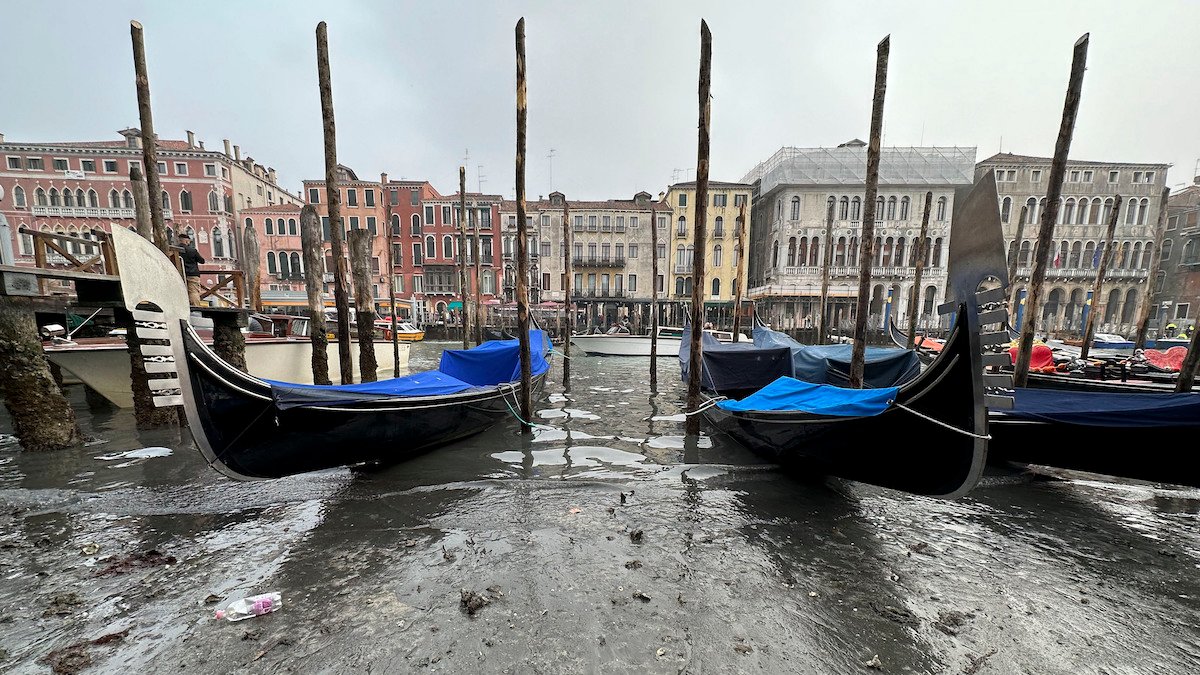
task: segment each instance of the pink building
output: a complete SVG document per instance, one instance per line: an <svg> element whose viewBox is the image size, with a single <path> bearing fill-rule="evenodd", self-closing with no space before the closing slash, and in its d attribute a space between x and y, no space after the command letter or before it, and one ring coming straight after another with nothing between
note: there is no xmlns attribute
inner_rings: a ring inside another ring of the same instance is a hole
<svg viewBox="0 0 1200 675"><path fill-rule="evenodd" d="M259 248L259 263L261 295L264 309L277 308L307 308L307 295L304 281L303 254L299 225L301 208L293 203L242 209L240 213L243 234L247 228L252 228L255 232Z"/></svg>

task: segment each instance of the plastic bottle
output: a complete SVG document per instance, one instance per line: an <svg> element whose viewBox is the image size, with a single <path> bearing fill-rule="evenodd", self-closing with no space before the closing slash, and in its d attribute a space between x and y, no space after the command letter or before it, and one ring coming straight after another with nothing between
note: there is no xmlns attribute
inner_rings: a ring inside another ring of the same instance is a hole
<svg viewBox="0 0 1200 675"><path fill-rule="evenodd" d="M237 600L230 603L225 608L216 610L215 618L220 619L224 618L230 621L239 621L275 611L282 606L282 599L280 593L266 593Z"/></svg>

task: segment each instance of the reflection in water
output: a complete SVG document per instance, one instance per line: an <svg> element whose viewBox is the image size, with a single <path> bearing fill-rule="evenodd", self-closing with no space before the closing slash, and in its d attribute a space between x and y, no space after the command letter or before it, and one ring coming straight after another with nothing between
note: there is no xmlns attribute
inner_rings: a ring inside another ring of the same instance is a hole
<svg viewBox="0 0 1200 675"><path fill-rule="evenodd" d="M0 440L0 601L9 666L26 673L49 650L130 626L133 638L119 648L88 648L104 669L210 670L295 668L332 671L437 669L478 672L858 672L877 654L885 672L962 672L995 648L979 672L1185 673L1200 654L1200 496L1197 491L1082 479L1056 483L992 482L956 503L918 498L824 477L785 473L719 435L684 436L683 391L674 359L659 360L660 393L646 391L646 359L575 357L569 393L553 378L540 399L534 434L522 436L511 419L478 436L392 467L368 471L334 470L269 482L239 483L218 476L177 432L135 432L128 411L90 411L82 390L71 391L85 431L103 442L59 453L22 453ZM284 593L284 610L254 620L249 633L211 622L210 594L221 601L268 590ZM151 549L176 557L177 564L97 578L96 571L119 557ZM445 342L414 345L411 368L434 367ZM462 588L487 594L492 602L471 619L458 606ZM74 592L81 609L42 617L54 596Z"/></svg>

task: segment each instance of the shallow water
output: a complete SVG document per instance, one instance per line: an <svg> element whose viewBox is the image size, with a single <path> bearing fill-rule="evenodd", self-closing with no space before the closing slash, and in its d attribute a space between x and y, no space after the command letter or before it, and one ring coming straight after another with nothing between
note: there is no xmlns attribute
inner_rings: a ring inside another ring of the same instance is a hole
<svg viewBox="0 0 1200 675"><path fill-rule="evenodd" d="M1055 481L995 475L964 499L952 502L915 497L850 482L784 473L721 436L684 437L678 365L660 358L658 396L649 395L645 359L575 357L571 391L553 381L537 402L536 433L522 438L513 419L473 438L397 466L367 473L341 469L268 482L234 483L207 467L184 433L134 431L131 412L91 406L82 388L69 392L86 432L97 440L80 449L44 454L20 453L9 439L0 451L0 671L48 673L43 657L59 648L129 629L124 639L79 648L99 673L135 668L183 672L294 669L323 672L409 671L542 673L865 672L873 656L887 673L1200 673L1200 490L1070 475ZM237 624L212 619L214 609L245 594L282 592L282 610ZM446 343L418 343L411 352L413 369L432 367ZM486 594L492 601L470 617L460 606L461 588ZM171 565L145 563L116 564L154 549L176 560ZM12 432L8 418L0 416L0 433Z"/></svg>

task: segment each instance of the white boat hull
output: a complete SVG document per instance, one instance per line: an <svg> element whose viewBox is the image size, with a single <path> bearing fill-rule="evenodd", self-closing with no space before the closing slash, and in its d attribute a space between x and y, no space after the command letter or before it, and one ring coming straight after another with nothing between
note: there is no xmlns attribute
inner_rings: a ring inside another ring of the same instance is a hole
<svg viewBox="0 0 1200 675"><path fill-rule="evenodd" d="M72 375L118 407L127 408L133 407L130 377L130 362L128 352L123 341L114 343L48 347L45 351L47 358L64 370L64 381L70 384ZM312 384L311 343L306 339L277 339L246 342L246 359L248 372L259 378L286 382ZM374 342L374 348L378 367L376 375L380 380L393 377L393 351L391 342ZM335 384L340 381L338 346L336 342L328 344L328 354L330 377ZM408 364L410 345L402 342L399 346L400 366L404 370ZM358 344L353 343L353 373L355 381L361 381L358 365Z"/></svg>
<svg viewBox="0 0 1200 675"><path fill-rule="evenodd" d="M571 336L571 346L589 355L650 357L651 352L651 337L643 335L598 335ZM681 344L680 338L666 338L660 337L657 342L657 357L678 357Z"/></svg>

